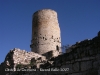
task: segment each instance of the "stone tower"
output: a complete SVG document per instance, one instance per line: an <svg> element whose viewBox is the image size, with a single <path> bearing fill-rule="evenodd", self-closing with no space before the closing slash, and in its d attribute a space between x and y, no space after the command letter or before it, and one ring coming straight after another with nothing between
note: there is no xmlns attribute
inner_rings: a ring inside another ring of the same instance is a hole
<svg viewBox="0 0 100 75"><path fill-rule="evenodd" d="M39 54L44 54L48 52L53 50L57 50L57 51L61 52L61 48L60 50L61 46L61 42L60 31L58 20L57 18L57 14L54 10L48 9L42 9L44 10L40 10L34 13L32 19L33 17L32 22L32 38L30 48L31 46L31 51L35 52Z"/></svg>

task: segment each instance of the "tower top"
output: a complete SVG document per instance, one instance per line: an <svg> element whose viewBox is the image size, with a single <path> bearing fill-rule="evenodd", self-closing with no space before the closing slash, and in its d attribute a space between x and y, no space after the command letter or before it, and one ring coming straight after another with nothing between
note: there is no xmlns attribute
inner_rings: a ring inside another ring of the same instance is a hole
<svg viewBox="0 0 100 75"><path fill-rule="evenodd" d="M37 25L41 26L48 25L48 22L49 23L53 23L54 22L58 24L49 24L49 25L53 26L51 25L60 25L58 23L57 12L51 9L41 9L43 10L39 10L34 13L32 17L33 21L32 19L32 22L34 26L39 26Z"/></svg>
<svg viewBox="0 0 100 75"><path fill-rule="evenodd" d="M57 12L51 9L44 9L36 11L33 15L33 20L34 18L40 20L38 19L42 19L49 20L47 19L51 20L52 19L57 20Z"/></svg>
<svg viewBox="0 0 100 75"><path fill-rule="evenodd" d="M57 12L51 9L42 9L37 11L32 15L34 15L41 12L43 13L43 12L47 13L48 12L56 13L57 15Z"/></svg>

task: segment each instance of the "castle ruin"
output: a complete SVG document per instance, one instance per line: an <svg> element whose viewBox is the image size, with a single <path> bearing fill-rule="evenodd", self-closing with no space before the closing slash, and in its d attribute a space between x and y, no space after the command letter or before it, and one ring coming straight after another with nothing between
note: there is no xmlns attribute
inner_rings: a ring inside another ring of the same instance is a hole
<svg viewBox="0 0 100 75"><path fill-rule="evenodd" d="M33 14L32 25L32 38L30 48L31 46L31 51L32 51L36 53L45 55L47 52L54 51L54 52L56 51L61 52L61 40L60 33L60 29L58 21L57 14L54 10L48 9L42 9L44 10L40 10L36 12Z"/></svg>
<svg viewBox="0 0 100 75"><path fill-rule="evenodd" d="M15 48L9 51L9 53L7 54L5 59L3 63L0 64L0 75L100 75L100 30L97 35L97 36L92 39L88 39L78 42L75 43L77 44L74 44L67 49L66 48L66 53L62 54L60 54L61 51L60 46L61 48L61 43L60 30L57 18L57 14L54 10L48 9L42 9L44 10L40 10L34 13L32 23L32 38L30 48L31 46L31 52L28 52L24 50L20 50L19 48ZM20 68L20 71L17 69Z"/></svg>

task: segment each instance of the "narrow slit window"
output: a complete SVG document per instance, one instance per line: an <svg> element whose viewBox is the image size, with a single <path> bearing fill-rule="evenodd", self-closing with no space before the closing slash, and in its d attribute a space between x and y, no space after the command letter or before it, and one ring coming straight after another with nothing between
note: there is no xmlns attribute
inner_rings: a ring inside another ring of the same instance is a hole
<svg viewBox="0 0 100 75"><path fill-rule="evenodd" d="M57 50L59 51L59 46L57 44L56 49Z"/></svg>

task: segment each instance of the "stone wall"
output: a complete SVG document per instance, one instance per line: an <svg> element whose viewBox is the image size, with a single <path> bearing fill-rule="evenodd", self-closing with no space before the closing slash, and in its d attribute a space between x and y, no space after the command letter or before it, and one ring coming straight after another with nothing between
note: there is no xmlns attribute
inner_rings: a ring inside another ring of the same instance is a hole
<svg viewBox="0 0 100 75"><path fill-rule="evenodd" d="M36 67L37 71L27 71L26 73L20 72L10 72L13 74L8 74L9 75L17 75L15 74L23 75L21 74L26 75L42 75L40 74L47 75L100 75L100 33L98 33L98 36L97 36L92 39L88 40L89 39L79 42L78 42L67 49L65 54L60 55L56 57L55 54L54 57L53 55L53 54L58 52L51 51L50 54L49 52L51 58L51 56L53 56L51 59L49 57L48 61L44 56L37 54L33 52L27 52L24 50L16 49L16 48L10 51L7 55L5 59L4 64L3 62L0 66L0 72L3 72L1 73L0 74L1 74L6 75L7 73L5 72L6 74L4 74L4 67L5 68L9 67L10 66L14 68L15 64L29 64L30 62L30 61L34 63L32 64L36 63L34 70ZM59 69L55 71L50 71L46 69L51 69L51 68L55 69ZM40 69L42 69L42 70L41 72ZM45 71L42 71L44 70L45 68ZM48 56L48 53L47 54ZM64 70L61 70L62 69Z"/></svg>
<svg viewBox="0 0 100 75"><path fill-rule="evenodd" d="M43 55L44 57L45 55L48 60L52 58L52 57L56 57L61 54L60 53L60 52L56 50L52 50L44 54Z"/></svg>
<svg viewBox="0 0 100 75"><path fill-rule="evenodd" d="M58 69L65 69L66 71L59 70L53 71L42 71L30 72L30 75L42 75L40 74L47 75L100 75L100 37L99 35L90 40L86 40L79 42L78 42L70 47L67 51L67 53L57 56L59 57L52 58L49 60L49 64L48 62L42 65L40 65L40 69L41 68L48 70L45 68L51 69L49 68ZM52 63L52 64L50 63L51 61ZM27 75L29 75L28 72Z"/></svg>
<svg viewBox="0 0 100 75"><path fill-rule="evenodd" d="M56 69L56 67L61 68L69 68L69 71L60 72L60 74L58 71L58 74L65 75L65 74L68 75L100 75L100 33L99 31L98 36L94 37L93 39L89 40L88 39L80 42L78 42L70 47L66 52L68 52L62 55L60 55L54 59L54 58L50 60L53 61L55 62L51 65L51 67L55 67Z"/></svg>

